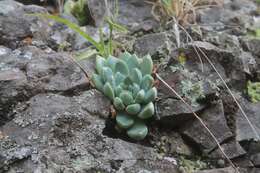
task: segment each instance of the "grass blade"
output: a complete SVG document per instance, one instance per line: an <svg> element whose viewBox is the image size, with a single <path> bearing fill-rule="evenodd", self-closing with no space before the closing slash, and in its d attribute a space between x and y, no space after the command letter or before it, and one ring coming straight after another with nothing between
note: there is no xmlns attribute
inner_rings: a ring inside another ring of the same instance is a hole
<svg viewBox="0 0 260 173"><path fill-rule="evenodd" d="M29 14L31 15L40 17L54 20L54 21L65 24L67 26L71 29L79 34L83 37L94 46L96 47L96 49L100 50L101 48L100 44L96 41L89 35L82 30L78 25L68 20L61 17L55 16L56 15L43 14L37 13L39 14Z"/></svg>

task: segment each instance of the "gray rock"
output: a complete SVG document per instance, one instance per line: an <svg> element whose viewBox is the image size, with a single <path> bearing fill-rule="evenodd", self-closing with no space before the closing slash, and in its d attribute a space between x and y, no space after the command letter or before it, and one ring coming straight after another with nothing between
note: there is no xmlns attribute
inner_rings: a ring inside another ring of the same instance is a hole
<svg viewBox="0 0 260 173"><path fill-rule="evenodd" d="M3 0L1 1L0 2L0 15L5 15L12 11L14 11L18 8L22 6L22 4L17 2L13 0Z"/></svg>
<svg viewBox="0 0 260 173"><path fill-rule="evenodd" d="M258 140L250 126L245 118L242 114L240 110L238 110L236 114L236 137L237 141L248 141L252 139L258 141ZM260 134L260 124L259 126L260 121L259 114L260 110L260 105L259 103L257 104L250 103L250 102L246 100L241 98L240 101L240 103L243 109L251 122L256 129L258 134Z"/></svg>
<svg viewBox="0 0 260 173"><path fill-rule="evenodd" d="M223 149L223 150L230 160L231 159L232 159L240 157L246 154L246 151L241 147L239 143L234 140L227 142L221 145L221 146ZM219 148L217 149L211 153L210 153L209 157L212 158L221 158L225 159L225 158Z"/></svg>
<svg viewBox="0 0 260 173"><path fill-rule="evenodd" d="M259 44L260 46L260 40L256 38L243 38L242 40L243 48L248 51L249 51L254 55L258 57L260 57Z"/></svg>
<svg viewBox="0 0 260 173"><path fill-rule="evenodd" d="M207 109L203 111L200 115L201 119L215 136L219 143L221 143L226 140L233 136L233 135L228 127L226 123L226 121L223 108L222 101L217 101L219 102L214 103ZM195 120L185 127L183 131L183 135L185 135L192 141L196 143L196 144L205 154L211 151L218 146L217 145L217 144L209 134L208 132L201 124L198 120Z"/></svg>
<svg viewBox="0 0 260 173"><path fill-rule="evenodd" d="M104 21L104 17L110 12L111 8L109 5L111 2L107 1L103 0L97 1L93 0L89 0L87 1L88 7L89 9L91 14L91 18L93 19L96 26L100 26L103 22ZM107 4L105 3L107 2Z"/></svg>
<svg viewBox="0 0 260 173"><path fill-rule="evenodd" d="M5 55L11 52L12 51L8 48L3 46L0 46L0 56ZM0 67L1 69L1 64Z"/></svg>
<svg viewBox="0 0 260 173"><path fill-rule="evenodd" d="M33 37L34 40L47 40L48 31L50 34L51 28L47 22L34 16L29 16L25 14L32 13L39 13L48 12L44 8L32 5L30 6L24 6L20 5L19 7L15 8L15 10L11 10L7 13L0 15L0 44L4 45L13 49L16 48L21 45L26 43L22 42L24 39ZM4 9L4 5L8 6L8 4L2 4Z"/></svg>
<svg viewBox="0 0 260 173"><path fill-rule="evenodd" d="M8 119L8 113L12 107L20 101L26 100L32 96L39 93L48 92L62 92L65 94L70 94L77 91L87 88L89 84L89 82L85 75L81 70L71 59L72 58L70 55L63 53L48 53L34 47L26 47L22 49L16 50L9 54L0 56L0 65L1 63L0 72L0 103L1 107L0 111L1 123L3 123L3 119Z"/></svg>
<svg viewBox="0 0 260 173"><path fill-rule="evenodd" d="M119 1L119 11L118 22L123 25L127 27L131 32L144 31L150 31L159 28L159 22L155 20L151 13L151 6L146 3L145 1L141 1L131 0L130 1L126 0L123 0Z"/></svg>
<svg viewBox="0 0 260 173"><path fill-rule="evenodd" d="M136 144L127 142L120 139L108 137L102 134L105 127L105 120L99 118L99 112L96 112L97 115L92 114L89 110L93 109L91 104L85 105L87 99L96 97L100 97L98 91L86 91L86 92L79 96L67 97L55 94L40 94L32 98L28 101L26 109L18 111L13 120L0 127L0 131L14 141L16 145L9 145L9 149L26 146L28 146L33 150L29 154L12 162L8 162L6 157L0 157L4 161L0 163L2 170L3 166L10 171L20 169L29 173L35 170L46 172L56 172L60 171L69 172L94 172L98 171L103 172L136 172L149 171L155 173L159 172L163 173L165 172L178 173L174 159L164 158L158 159L155 151L151 148ZM109 100L101 98L98 105L106 105ZM110 107L99 107L108 113ZM14 153L8 153L13 157Z"/></svg>
<svg viewBox="0 0 260 173"><path fill-rule="evenodd" d="M255 59L250 52L243 52L242 51L241 56L243 63L243 71L249 75L253 76L253 73L254 75L257 71L257 64Z"/></svg>
<svg viewBox="0 0 260 173"><path fill-rule="evenodd" d="M233 169L235 168L229 167L225 168L215 169L208 170L198 171L195 173L235 173L237 172Z"/></svg>
<svg viewBox="0 0 260 173"><path fill-rule="evenodd" d="M255 166L253 164L247 156L243 156L245 157L240 157L233 159L232 160L233 163L237 166L243 168L251 168Z"/></svg>
<svg viewBox="0 0 260 173"><path fill-rule="evenodd" d="M201 15L200 22L206 26L203 26L203 30L210 31L216 31L216 30L230 33L234 35L239 35L247 33L246 29L253 20L251 16L252 12L257 9L257 8L256 4L252 1L246 0L237 0L233 1L225 1L224 5L217 8L213 8L203 9L200 10Z"/></svg>
<svg viewBox="0 0 260 173"><path fill-rule="evenodd" d="M205 42L195 41L194 43L190 44L189 45L187 51L184 52L187 53L187 57L193 59L192 61L188 62L188 67L192 69L197 69L197 71L201 70L201 64L198 60L194 62L194 56L198 59L196 55L196 53L193 48L195 46L203 51L209 58L214 65L217 70L225 81L230 83L230 85L237 89L243 89L246 85L246 77L244 71L243 61L239 52L233 52L229 50L227 50L221 49L209 43ZM212 82L218 84L216 80L220 80L218 75L216 75L215 71L201 53L200 54L204 63L203 62L204 67L204 71L199 73L199 75L204 76L206 75ZM195 67L192 68L193 64Z"/></svg>
<svg viewBox="0 0 260 173"><path fill-rule="evenodd" d="M158 109L157 112L158 116L159 114L160 122L171 127L181 126L186 122L192 119L194 119L194 115L192 113L193 110L193 112L198 112L203 110L206 106L201 104L197 106L193 106L192 112L191 110L180 100L179 100L171 98L166 98L168 99L163 99L157 102Z"/></svg>
<svg viewBox="0 0 260 173"><path fill-rule="evenodd" d="M255 154L251 156L251 160L253 163L255 167L259 167L260 165L260 153L256 153L258 154Z"/></svg>
<svg viewBox="0 0 260 173"><path fill-rule="evenodd" d="M159 55L160 54L166 54L168 51L169 41L167 37L166 33L157 33L153 34L148 34L137 39L136 40L134 44L134 49L136 53L140 56L143 56L147 54L151 54L150 55L155 57Z"/></svg>

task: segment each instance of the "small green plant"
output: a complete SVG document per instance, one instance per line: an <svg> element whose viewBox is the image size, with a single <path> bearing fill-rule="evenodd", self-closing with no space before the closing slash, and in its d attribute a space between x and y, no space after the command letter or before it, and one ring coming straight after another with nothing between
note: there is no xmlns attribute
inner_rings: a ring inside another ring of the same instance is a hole
<svg viewBox="0 0 260 173"><path fill-rule="evenodd" d="M88 8L87 7L87 0L76 0L78 1L71 0L67 0L65 4L64 5L64 13L70 14L74 16L78 21L80 25L84 25L88 23L91 19L90 18L90 13Z"/></svg>
<svg viewBox="0 0 260 173"><path fill-rule="evenodd" d="M260 28L255 28L254 27L250 28L250 30L248 32L248 36L252 38L260 39Z"/></svg>
<svg viewBox="0 0 260 173"><path fill-rule="evenodd" d="M182 88L182 92L185 97L186 98L190 101L192 106L198 106L198 102L196 102L200 99L205 98L204 92L202 84L202 81L199 81L195 83L193 83L189 80L183 80L182 82L181 80Z"/></svg>
<svg viewBox="0 0 260 173"><path fill-rule="evenodd" d="M247 85L247 91L250 98L253 103L255 103L260 102L260 82L254 82L254 83L250 81L249 81Z"/></svg>
<svg viewBox="0 0 260 173"><path fill-rule="evenodd" d="M179 162L180 166L180 170L187 173L192 173L196 171L200 171L199 170L207 168L208 165L206 165L208 164L204 162L199 159L195 160L191 160L187 159L182 156L181 155Z"/></svg>
<svg viewBox="0 0 260 173"><path fill-rule="evenodd" d="M112 18L107 18L104 20L108 23L109 27L109 38L107 42L104 40L103 36L104 34L101 27L99 28L100 40L98 41L94 40L94 38L90 36L90 35L86 33L76 24L64 18L62 18L58 16L46 14L42 14L38 13L39 14L31 14L29 15L55 20L53 21L59 22L66 25L67 26L71 29L79 34L94 46L95 49L97 49L97 54L98 54L104 57L108 57L109 55L113 55L115 45L113 41L113 31L116 30L120 32L127 32L127 29L120 25L115 22L114 21ZM85 54L85 58L91 57L93 54L93 51L90 51L92 54L88 56L88 55Z"/></svg>
<svg viewBox="0 0 260 173"><path fill-rule="evenodd" d="M155 18L159 21L168 20L174 18L178 21L179 24L186 25L190 23L195 23L196 21L196 12L198 9L210 7L214 4L220 5L221 4L221 0L151 0L147 2L153 5L152 9L152 13Z"/></svg>
<svg viewBox="0 0 260 173"><path fill-rule="evenodd" d="M116 120L117 124L120 129L124 129L129 137L136 140L141 140L145 138L148 132L148 129L144 121L153 117L155 111L153 102L157 96L157 89L153 86L154 82L152 75L153 66L153 62L149 54L141 59L136 56L137 55L132 55L125 51L119 58L117 58L110 56L106 59L97 55L96 62L96 73L92 75L92 81L95 86L98 90L102 92L112 101L114 106L117 111Z"/></svg>

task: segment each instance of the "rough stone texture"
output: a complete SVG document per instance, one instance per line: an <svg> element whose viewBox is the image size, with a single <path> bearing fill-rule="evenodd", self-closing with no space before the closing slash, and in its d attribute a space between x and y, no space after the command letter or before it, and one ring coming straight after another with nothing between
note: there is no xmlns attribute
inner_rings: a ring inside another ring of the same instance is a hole
<svg viewBox="0 0 260 173"><path fill-rule="evenodd" d="M209 58L212 62L219 73L225 81L231 84L231 86L237 89L243 89L246 85L246 77L244 71L243 72L244 67L242 59L238 56L229 51L219 48L207 42L201 42L197 41L181 49L177 50L173 50L170 54L171 58L166 66L161 65L159 69L159 75L172 87L180 94L182 95L182 88L181 81L188 80L192 81L194 83L198 82L202 82L205 97L213 97L218 90L218 87L222 87L223 85L219 77L215 71L200 52L200 56L203 60L203 67L196 52L193 47L195 46L201 49ZM161 83L160 82L158 90L160 98L176 97L172 92ZM173 71L172 67L176 66L180 66L178 59L181 53L185 53L186 61L182 70Z"/></svg>
<svg viewBox="0 0 260 173"><path fill-rule="evenodd" d="M24 5L17 3L12 0L5 0L0 2L0 7L2 7L0 13L0 44L4 45L13 49L26 45L34 45L38 47L44 48L48 46L55 50L66 50L84 48L90 44L78 34L73 31L66 26L55 22L51 20L28 15L28 13L47 13L46 9L39 6L33 5ZM73 16L67 15L62 15L62 17L67 19L77 24L77 20ZM92 34L93 32L93 27L84 27L87 33ZM15 7L17 8L10 8ZM97 28L94 29L97 30Z"/></svg>
<svg viewBox="0 0 260 173"><path fill-rule="evenodd" d="M202 120L207 126L215 136L217 140L221 143L226 140L233 136L233 135L228 127L226 123L226 120L224 116L224 112L223 108L222 101L217 101L219 102L214 103L207 109L200 114L200 116ZM197 146L205 153L207 153L214 149L217 145L216 143L206 130L197 119L185 127L183 133L186 136L191 140L196 143Z"/></svg>
<svg viewBox="0 0 260 173"><path fill-rule="evenodd" d="M256 4L252 1L244 0L237 0L233 1L225 0L224 5L217 8L212 8L205 10L206 9L201 10L201 16L200 20L201 24L208 24L203 27L203 30L210 31L221 31L225 29L230 29L227 32L234 35L238 35L246 33L246 29L245 28L252 22L252 18L249 13L251 13L257 9L257 8Z"/></svg>
<svg viewBox="0 0 260 173"><path fill-rule="evenodd" d="M251 52L255 55L259 57L260 57L260 50L259 52L260 48L259 46L260 44L260 40L256 38L244 38L243 40L242 38L242 43L244 47L243 48Z"/></svg>
<svg viewBox="0 0 260 173"><path fill-rule="evenodd" d="M142 56L149 54L153 57L158 57L159 54L165 54L168 52L169 46L169 41L167 37L166 33L157 33L155 34L147 34L137 39L136 40L134 44L134 49L137 54L137 55Z"/></svg>
<svg viewBox="0 0 260 173"><path fill-rule="evenodd" d="M166 158L158 159L156 154L152 148L146 147L136 144L131 143L118 139L109 138L103 135L103 131L105 127L105 120L96 115L90 114L89 110L93 110L92 104L83 104L86 100L98 96L99 92L90 90L79 96L71 97L66 97L54 94L40 94L32 98L28 101L26 109L18 111L13 120L0 127L0 130L4 136L1 142L0 155L1 160L0 165L1 170L5 169L7 173L10 173L16 170L21 170L28 173L32 173L35 170L42 172L57 172L61 171L66 172L93 172L97 171L104 172L137 172L141 171L160 172L168 172L177 173L176 167L174 162ZM108 115L109 109L107 99L104 97L98 101L107 106L102 108Z"/></svg>
<svg viewBox="0 0 260 173"><path fill-rule="evenodd" d="M255 154L251 156L251 160L253 163L255 167L259 167L260 165L260 153L256 153L258 154Z"/></svg>
<svg viewBox="0 0 260 173"><path fill-rule="evenodd" d="M228 50L221 49L209 43L205 42L195 41L194 43L190 44L189 45L189 49L185 52L187 55L187 57L193 59L193 61L188 62L187 66L191 65L191 66L195 65L196 66L192 68L194 69L201 69L201 63L199 62L197 56L195 57L197 60L194 61L194 56L196 53L193 48L193 46L195 46L199 48L207 55L214 65L217 70L220 74L225 80L230 79L229 83L234 87L238 89L244 88L246 84L246 78L243 69L243 62L241 58L237 52L232 52ZM198 73L202 76L203 76L207 75L209 79L214 82L217 79L219 79L215 72L208 62L200 52L200 56L202 57L203 61L204 69L203 73Z"/></svg>
<svg viewBox="0 0 260 173"><path fill-rule="evenodd" d="M192 111L196 112L202 111L206 106L206 105L193 106L193 110L191 111L181 100L179 100L171 98L166 98L168 99L163 99L158 101L157 104L158 108L157 113L159 115L160 121L161 122L166 125L169 125L170 127L183 126L183 124L189 120L194 119L194 114L193 116ZM174 107L172 106L173 104L174 106Z"/></svg>
<svg viewBox="0 0 260 173"><path fill-rule="evenodd" d="M149 135L152 140L151 141L154 149L155 147L157 151L162 154L167 155L171 155L178 154L182 155L191 156L194 154L192 149L186 144L185 140L183 140L181 135L177 132L173 130L162 129L156 128L151 128L149 132Z"/></svg>
<svg viewBox="0 0 260 173"><path fill-rule="evenodd" d="M61 92L65 94L70 94L74 93L78 90L88 87L89 82L82 71L80 69L71 59L72 57L68 54L62 53L46 52L31 46L16 50L11 53L0 56L0 105L1 123L3 123L3 119L9 118L7 114L12 106L16 104L17 102L25 100L36 94L46 92L52 92L54 93Z"/></svg>
<svg viewBox="0 0 260 173"><path fill-rule="evenodd" d="M119 3L119 11L118 22L125 26L127 26L131 32L143 31L146 32L151 31L157 28L159 28L159 24L154 18L151 13L152 7L152 6L148 4L144 1L134 0L129 1L127 0L120 0Z"/></svg>
<svg viewBox="0 0 260 173"><path fill-rule="evenodd" d="M34 16L29 16L25 14L32 13L40 13L47 12L47 10L41 7L33 5L24 6L20 4L19 4L17 8L12 8L8 10L9 6L15 2L11 1L1 1L0 3L1 9L6 9L7 11L4 12L0 14L0 44L4 45L13 49L16 48L21 45L25 44L29 44L31 43L27 43L26 39L28 40L30 39L43 41L43 42L48 39L48 33L52 30L46 21L47 20L39 19Z"/></svg>
<svg viewBox="0 0 260 173"><path fill-rule="evenodd" d="M246 151L241 147L239 143L234 140L227 142L221 145L221 146L228 157L228 158L233 159L239 157L240 157L246 154ZM221 149L216 149L216 150L211 153L210 153L209 157L212 158L221 158L225 159L225 158L220 150Z"/></svg>
<svg viewBox="0 0 260 173"><path fill-rule="evenodd" d="M235 173L235 170L231 167L226 167L228 168L214 169L210 170L198 171L195 173Z"/></svg>
<svg viewBox="0 0 260 173"><path fill-rule="evenodd" d="M237 141L247 141L253 139L257 141L257 138L252 130L244 116L242 114L240 110L238 110L236 114L236 137ZM255 104L251 103L245 99L240 98L240 103L243 109L251 122L256 129L258 134L260 134L260 120L259 115L260 109L260 105L259 103Z"/></svg>

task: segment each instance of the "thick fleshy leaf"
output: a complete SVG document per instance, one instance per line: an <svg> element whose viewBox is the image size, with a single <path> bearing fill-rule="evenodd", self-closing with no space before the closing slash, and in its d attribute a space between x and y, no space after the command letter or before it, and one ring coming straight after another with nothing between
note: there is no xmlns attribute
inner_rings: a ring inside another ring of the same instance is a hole
<svg viewBox="0 0 260 173"><path fill-rule="evenodd" d="M108 83L112 84L112 81L114 77L113 78L113 73L111 69L108 67L103 67L102 72L102 77L104 82L110 82Z"/></svg>
<svg viewBox="0 0 260 173"><path fill-rule="evenodd" d="M116 86L115 89L115 95L118 97L123 90L121 86L119 85L120 86Z"/></svg>
<svg viewBox="0 0 260 173"><path fill-rule="evenodd" d="M137 140L143 140L146 136L148 132L148 129L144 122L140 121L136 121L132 127L128 130L127 131L127 135L131 138Z"/></svg>
<svg viewBox="0 0 260 173"><path fill-rule="evenodd" d="M118 60L119 59L113 56L109 55L107 59L107 65L114 71L115 67L115 63L116 64Z"/></svg>
<svg viewBox="0 0 260 173"><path fill-rule="evenodd" d="M126 63L124 61L120 60L118 60L118 61L115 65L115 72L119 72L124 75L127 76L129 74L129 70Z"/></svg>
<svg viewBox="0 0 260 173"><path fill-rule="evenodd" d="M139 104L130 104L132 105L128 105L126 108L126 112L130 114L131 115L135 115L139 113L141 109L141 105Z"/></svg>
<svg viewBox="0 0 260 173"><path fill-rule="evenodd" d="M102 78L99 76L101 75L93 74L91 79L96 88L100 91L103 92L103 85L104 85L102 81Z"/></svg>
<svg viewBox="0 0 260 173"><path fill-rule="evenodd" d="M128 86L133 84L133 83L132 79L128 76L124 79L124 84Z"/></svg>
<svg viewBox="0 0 260 173"><path fill-rule="evenodd" d="M115 77L115 81L116 85L120 85L124 80L126 77L119 72L116 72Z"/></svg>
<svg viewBox="0 0 260 173"><path fill-rule="evenodd" d="M145 91L150 89L152 86L154 82L154 80L152 76L150 75L145 75L142 79L141 84L141 88L145 90Z"/></svg>
<svg viewBox="0 0 260 173"><path fill-rule="evenodd" d="M124 129L128 129L130 127L134 124L134 121L132 117L126 114L122 113L118 113L116 117L116 121L119 127Z"/></svg>
<svg viewBox="0 0 260 173"><path fill-rule="evenodd" d="M143 75L150 74L152 73L153 67L153 63L152 59L150 55L146 55L146 56L142 58L142 62L140 64L141 71Z"/></svg>
<svg viewBox="0 0 260 173"><path fill-rule="evenodd" d="M142 119L147 119L153 116L154 114L154 104L151 102L147 104L137 116Z"/></svg>
<svg viewBox="0 0 260 173"><path fill-rule="evenodd" d="M103 88L103 91L106 96L112 100L114 99L114 92L112 87L110 83L108 82L106 82Z"/></svg>
<svg viewBox="0 0 260 173"><path fill-rule="evenodd" d="M125 62L127 62L128 59L131 58L132 55L128 52L126 51L120 55L119 58L120 59L124 61Z"/></svg>
<svg viewBox="0 0 260 173"><path fill-rule="evenodd" d="M137 94L135 98L135 102L138 103L142 103L144 101L145 95L145 91L144 90L140 90Z"/></svg>
<svg viewBox="0 0 260 173"><path fill-rule="evenodd" d="M142 79L142 74L140 70L136 68L134 68L130 75L131 75L131 77L132 81L138 84L140 84Z"/></svg>
<svg viewBox="0 0 260 173"><path fill-rule="evenodd" d="M145 99L145 103L147 103L151 102L155 100L157 96L157 89L154 87L150 89L146 92L145 97L144 101Z"/></svg>
<svg viewBox="0 0 260 173"><path fill-rule="evenodd" d="M106 61L103 57L99 56L97 56L96 61L96 69L99 75L100 74L102 73L103 66L104 68L106 65Z"/></svg>
<svg viewBox="0 0 260 173"><path fill-rule="evenodd" d="M129 58L128 58L126 62L128 66L130 72L131 74L134 69L139 67L139 63L138 58L135 54L133 55Z"/></svg>
<svg viewBox="0 0 260 173"><path fill-rule="evenodd" d="M132 91L134 99L140 90L140 86L138 84L134 83L132 86Z"/></svg>
<svg viewBox="0 0 260 173"><path fill-rule="evenodd" d="M134 103L134 100L132 96L132 93L128 91L122 91L119 97L120 97L120 98L126 106Z"/></svg>
<svg viewBox="0 0 260 173"><path fill-rule="evenodd" d="M118 97L115 97L113 103L116 109L120 111L124 110L125 109L125 105L124 105L122 100Z"/></svg>

